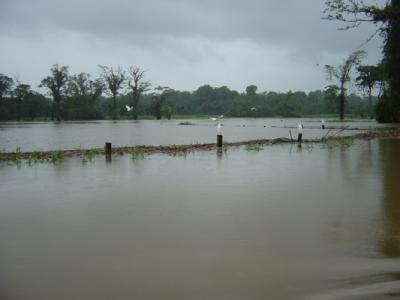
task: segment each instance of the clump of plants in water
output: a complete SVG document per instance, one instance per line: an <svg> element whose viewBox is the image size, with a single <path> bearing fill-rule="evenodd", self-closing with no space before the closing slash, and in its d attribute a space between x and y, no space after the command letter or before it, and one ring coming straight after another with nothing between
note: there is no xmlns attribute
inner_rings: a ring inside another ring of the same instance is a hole
<svg viewBox="0 0 400 300"><path fill-rule="evenodd" d="M13 165L20 166L24 160L29 166L39 163L43 163L48 162L55 164L59 164L63 161L64 157L64 151L59 151L51 152L48 156L44 156L41 152L33 152L27 156L23 156L20 148L18 147L15 152L10 155L4 156L0 154L0 162L4 162L9 165Z"/></svg>
<svg viewBox="0 0 400 300"><path fill-rule="evenodd" d="M81 163L84 165L88 163L88 162L92 163L94 158L96 154L94 150L93 152L92 150L90 151L85 153L81 158Z"/></svg>
<svg viewBox="0 0 400 300"><path fill-rule="evenodd" d="M326 141L322 143L322 147L331 150L335 149L339 147L342 149L347 149L353 146L354 142L353 140L349 138L349 139L331 140L326 140Z"/></svg>
<svg viewBox="0 0 400 300"><path fill-rule="evenodd" d="M263 150L264 149L264 145L260 144L248 144L247 146L246 144L246 148L245 146L246 151L253 151L258 152Z"/></svg>
<svg viewBox="0 0 400 300"><path fill-rule="evenodd" d="M145 158L145 153L140 149L139 149L136 148L131 151L131 156L132 160L140 160Z"/></svg>
<svg viewBox="0 0 400 300"><path fill-rule="evenodd" d="M64 157L64 153L61 151L57 151L52 153L51 154L49 158L49 161L54 164L59 164L63 161Z"/></svg>
<svg viewBox="0 0 400 300"><path fill-rule="evenodd" d="M38 154L34 154L34 155L28 157L27 160L27 164L30 166L34 165L34 164L47 162L48 160L44 158L39 156Z"/></svg>
<svg viewBox="0 0 400 300"><path fill-rule="evenodd" d="M166 153L170 156L175 157L181 157L186 158L188 153L188 151L173 151Z"/></svg>
<svg viewBox="0 0 400 300"><path fill-rule="evenodd" d="M9 157L0 157L0 161L5 162L9 165L15 165L19 167L21 164L22 159L21 159L19 155L21 152L21 148L19 147L17 147L15 151L15 155L13 155Z"/></svg>

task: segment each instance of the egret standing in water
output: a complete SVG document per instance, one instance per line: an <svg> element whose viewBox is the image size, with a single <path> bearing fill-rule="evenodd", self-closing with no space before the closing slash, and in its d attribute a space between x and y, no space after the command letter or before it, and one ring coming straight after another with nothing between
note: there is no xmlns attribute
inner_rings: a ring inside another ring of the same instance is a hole
<svg viewBox="0 0 400 300"><path fill-rule="evenodd" d="M322 129L325 129L325 122L322 118L321 125Z"/></svg>
<svg viewBox="0 0 400 300"><path fill-rule="evenodd" d="M302 132L303 126L301 122L298 124L298 142L302 142Z"/></svg>

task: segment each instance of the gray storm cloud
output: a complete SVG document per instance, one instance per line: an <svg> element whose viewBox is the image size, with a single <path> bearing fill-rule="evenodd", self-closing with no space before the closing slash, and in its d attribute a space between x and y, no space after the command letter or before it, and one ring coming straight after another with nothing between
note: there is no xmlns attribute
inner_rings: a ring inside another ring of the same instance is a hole
<svg viewBox="0 0 400 300"><path fill-rule="evenodd" d="M4 69L0 72L17 72L36 83L52 63L69 64L74 71L94 71L98 64L125 65L136 64L150 68L152 78L156 81L169 81L173 87L190 89L201 83L222 84L241 89L248 83L256 83L267 89L316 89L322 84L321 71L315 68L316 64L337 63L364 42L374 30L371 25L345 32L336 30L338 24L321 20L325 1L271 0L238 1L234 0L152 0L140 1L118 0L111 1L79 0L62 1L58 0L0 0L0 43L8 45L2 48L0 62ZM371 61L376 61L379 56L379 38L366 46ZM26 66L32 57L38 67L36 73ZM278 82L281 73L286 73L285 82ZM309 77L304 79L304 73L309 73ZM240 53L231 48L241 49ZM228 75L226 69L233 73Z"/></svg>

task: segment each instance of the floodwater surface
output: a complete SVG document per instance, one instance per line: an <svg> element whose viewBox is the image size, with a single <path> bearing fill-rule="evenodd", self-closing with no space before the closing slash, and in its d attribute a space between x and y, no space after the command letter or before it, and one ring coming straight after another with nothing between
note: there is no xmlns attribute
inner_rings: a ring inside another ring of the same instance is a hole
<svg viewBox="0 0 400 300"><path fill-rule="evenodd" d="M398 182L400 141L376 140L327 147L319 145L309 146L276 145L259 149L245 148L191 153L185 156L153 155L134 160L130 155L115 155L109 163L101 155L84 164L79 158L69 158L59 164L11 165L0 163L0 300L67 300L152 299L156 300L247 299L400 299L400 186Z"/></svg>
<svg viewBox="0 0 400 300"><path fill-rule="evenodd" d="M104 142L111 142L115 146L160 145L204 143L213 143L216 139L216 123L208 119L191 120L165 120L159 121L151 120L129 121L88 121L66 122L0 122L0 152L10 152L18 150L22 151L57 150L96 148L104 147ZM289 129L295 139L297 135L297 125L301 121L305 127L303 132L304 138L322 138L329 130L322 131L320 120L310 119L222 119L224 140L234 142L255 139L265 139L283 137L290 137ZM367 121L342 122L338 123L327 120L326 127L340 128L347 127L351 129L372 129L391 125L385 125ZM340 132L333 130L329 134L351 135L362 131L356 130L347 130ZM187 122L192 125L178 125Z"/></svg>

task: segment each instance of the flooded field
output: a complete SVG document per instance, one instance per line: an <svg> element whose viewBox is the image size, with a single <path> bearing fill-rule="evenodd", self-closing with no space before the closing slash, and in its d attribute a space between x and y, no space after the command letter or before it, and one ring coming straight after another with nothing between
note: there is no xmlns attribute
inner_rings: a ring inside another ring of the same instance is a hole
<svg viewBox="0 0 400 300"><path fill-rule="evenodd" d="M154 121L150 120L136 121L126 121L56 122L30 123L6 122L0 123L0 152L7 152L14 151L18 148L22 151L57 150L104 147L104 142L112 142L114 146L159 145L205 143L215 142L216 128L216 123L208 119L200 119L196 120L170 120ZM290 137L289 130L296 136L298 123L302 120L304 127L304 138L321 138L328 132L320 129L320 120L312 119L223 119L223 133L225 141L234 142L255 139L265 139L283 137ZM384 125L373 122L359 120L351 122L326 122L327 128L372 129L394 125ZM346 136L357 133L361 130L345 130L339 133ZM188 122L193 125L178 125L178 124ZM337 133L334 129L331 134Z"/></svg>
<svg viewBox="0 0 400 300"><path fill-rule="evenodd" d="M400 185L398 181L400 140L374 140L330 147L319 145L280 145L252 148L229 149L221 152L207 151L175 156L160 154L140 157L114 155L109 163L100 155L85 163L79 158L64 159L60 164L9 165L5 163L0 164L0 299L64 300L75 299L169 299L173 300L228 299L400 299ZM207 126L178 126L171 121L173 129L161 143L179 142L183 134L175 135L173 130L195 130L211 132L214 142L214 129ZM26 148L33 147L35 125L29 127ZM246 129L229 125L229 120L225 128L227 133ZM63 144L62 134L59 141L48 145L58 147ZM46 125L48 131L58 131L56 125ZM138 144L150 143L150 134ZM88 140L85 146L98 143ZM1 135L12 129L2 129ZM122 137L129 129L122 129Z"/></svg>

